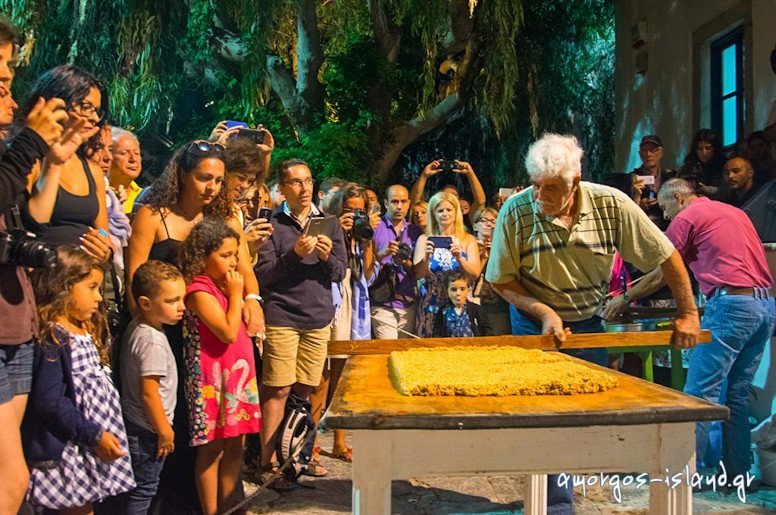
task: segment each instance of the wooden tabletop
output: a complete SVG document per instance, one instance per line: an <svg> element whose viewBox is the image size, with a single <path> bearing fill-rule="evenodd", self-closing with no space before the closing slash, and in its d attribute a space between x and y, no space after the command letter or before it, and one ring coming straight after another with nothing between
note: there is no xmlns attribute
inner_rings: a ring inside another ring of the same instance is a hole
<svg viewBox="0 0 776 515"><path fill-rule="evenodd" d="M727 408L659 386L625 374L605 369L619 378L619 386L606 392L566 396L446 397L401 396L391 383L388 374L388 354L353 356L348 361L326 418L326 427L346 429L463 429L551 427L567 427L599 425L623 425L721 420L727 420L730 412ZM598 366L564 355L567 359L594 367Z"/></svg>

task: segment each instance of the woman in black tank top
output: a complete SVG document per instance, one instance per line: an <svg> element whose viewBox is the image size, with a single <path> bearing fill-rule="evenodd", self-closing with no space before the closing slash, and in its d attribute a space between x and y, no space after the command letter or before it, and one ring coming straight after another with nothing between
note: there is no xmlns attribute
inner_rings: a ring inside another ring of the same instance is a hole
<svg viewBox="0 0 776 515"><path fill-rule="evenodd" d="M163 173L153 185L143 207L138 210L132 222L132 234L129 240L126 268L128 282L127 291L131 291L132 278L138 267L150 258L177 264L178 249L195 225L205 217L218 219L229 225L240 235L240 252L238 269L245 279L245 294L258 293L258 284L251 268L245 239L239 223L232 217L225 180L225 171L222 146L204 141L195 141L178 150ZM195 450L190 445L189 421L184 392L185 380L182 376L179 380L178 401L174 418L175 450L165 461L157 496L157 508L159 513L199 513L198 496L194 479ZM176 359L179 375L184 373L182 328L178 326L165 326L165 332ZM247 301L259 309L263 332L263 315L256 301ZM134 299L129 299L131 309L135 310Z"/></svg>
<svg viewBox="0 0 776 515"><path fill-rule="evenodd" d="M41 97L45 99L60 98L65 101L68 115L66 130L77 130L77 137L65 145L56 144L52 146L43 170L38 162L30 176L29 199L22 209L25 225L45 242L54 245L79 245L88 253L106 262L111 257L112 247L108 234L105 181L103 173L97 165L88 163L81 154L99 142L99 131L103 123L108 104L108 99L104 88L100 82L90 74L74 66L59 66L43 74L33 86L29 99L19 112L20 119L24 120Z"/></svg>

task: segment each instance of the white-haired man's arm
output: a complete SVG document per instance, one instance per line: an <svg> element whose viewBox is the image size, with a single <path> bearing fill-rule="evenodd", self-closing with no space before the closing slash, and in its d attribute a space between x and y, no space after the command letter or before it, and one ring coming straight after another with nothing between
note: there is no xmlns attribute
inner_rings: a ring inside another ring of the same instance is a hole
<svg viewBox="0 0 776 515"><path fill-rule="evenodd" d="M500 284L491 283L491 287L502 297L509 303L513 305L519 310L529 314L538 320L542 323L542 334L550 334L554 336L557 343L562 343L566 341L566 336L570 333L570 329L563 327L563 322L556 312L551 307L532 296L518 280Z"/></svg>

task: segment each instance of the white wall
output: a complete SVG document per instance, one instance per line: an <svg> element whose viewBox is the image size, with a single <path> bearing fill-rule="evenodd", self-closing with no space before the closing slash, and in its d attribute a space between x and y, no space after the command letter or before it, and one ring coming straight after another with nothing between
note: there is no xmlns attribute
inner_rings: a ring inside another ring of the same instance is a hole
<svg viewBox="0 0 776 515"><path fill-rule="evenodd" d="M625 172L639 165L638 142L643 135L657 133L663 140L665 153L664 166L678 167L695 132L699 129L694 120L694 88L700 88L700 122L704 128L709 126L708 101L708 39L697 57L701 57L701 71L694 86L693 32L704 33L719 22L720 15L727 13L732 16L717 36L738 24L745 23L744 50L746 59L751 57L751 77L745 77L745 86L751 87L750 98L753 105L745 106L745 134L763 127L772 103L776 98L776 77L770 69L769 56L776 42L776 0L618 0L616 4L615 141L615 171ZM636 73L636 51L631 46L631 28L640 20L646 21L646 48L648 56L647 72L642 75Z"/></svg>

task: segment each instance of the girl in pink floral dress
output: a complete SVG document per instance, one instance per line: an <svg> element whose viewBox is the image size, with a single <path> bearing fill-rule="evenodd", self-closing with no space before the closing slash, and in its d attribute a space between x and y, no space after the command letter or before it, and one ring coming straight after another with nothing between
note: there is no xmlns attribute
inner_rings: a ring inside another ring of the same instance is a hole
<svg viewBox="0 0 776 515"><path fill-rule="evenodd" d="M184 332L185 339L186 389L192 446L197 446L195 477L203 513L208 514L222 511L235 490L239 477L244 434L260 432L260 410L252 343L242 319L243 278L237 271L238 235L222 222L206 219L193 228L185 244L181 265L189 283L185 301L187 309Z"/></svg>

